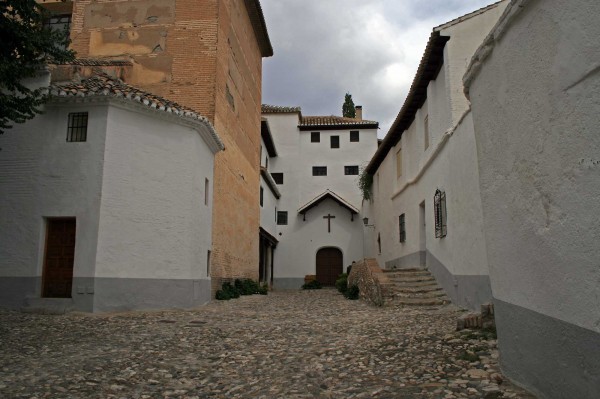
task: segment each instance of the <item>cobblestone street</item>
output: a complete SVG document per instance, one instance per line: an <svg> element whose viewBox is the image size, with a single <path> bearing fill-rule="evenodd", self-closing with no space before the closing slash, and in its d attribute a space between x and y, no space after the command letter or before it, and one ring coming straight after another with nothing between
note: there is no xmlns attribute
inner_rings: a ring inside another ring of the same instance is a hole
<svg viewBox="0 0 600 399"><path fill-rule="evenodd" d="M138 312L94 315L74 313L60 316L28 314L0 310L0 398L380 398L534 398L503 379L497 364L496 340L472 331L455 332L457 309L452 306L433 308L374 308L360 301L348 301L331 288L317 291L272 292L267 296L256 295L223 302L216 301L206 306L187 311Z"/></svg>

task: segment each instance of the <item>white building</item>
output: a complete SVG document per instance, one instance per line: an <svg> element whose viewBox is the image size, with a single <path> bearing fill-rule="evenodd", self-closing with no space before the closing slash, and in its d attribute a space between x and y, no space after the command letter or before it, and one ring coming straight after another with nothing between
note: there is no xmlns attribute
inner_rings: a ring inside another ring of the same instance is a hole
<svg viewBox="0 0 600 399"><path fill-rule="evenodd" d="M494 300L502 369L507 376L537 393L539 398L600 398L600 41L600 2L593 0L577 0L566 3L558 0L532 1L517 0L512 2L503 17L477 52L465 77L471 103L476 143L485 240Z"/></svg>
<svg viewBox="0 0 600 399"><path fill-rule="evenodd" d="M363 258L364 228L360 213L362 197L357 184L360 170L369 160L376 150L378 122L362 120L362 107L357 107L357 118L346 118L331 116L302 116L300 108L263 105L263 118L267 120L277 151L277 157L270 158L268 169L282 195L276 206L276 238L279 242L273 258L273 286L278 289L299 288L307 275L315 275L320 282L329 285L354 261ZM273 208L266 212L267 221L271 219Z"/></svg>
<svg viewBox="0 0 600 399"><path fill-rule="evenodd" d="M477 158L472 120L468 102L463 92L462 78L471 57L500 16L508 3L504 0L434 28L408 95L395 121L366 169L373 176L372 203L365 202L365 211L374 226L375 232L369 246L368 257L375 257L382 268L399 268L426 267L431 271L455 304L475 309L492 297L483 231L482 212L478 181Z"/></svg>
<svg viewBox="0 0 600 399"><path fill-rule="evenodd" d="M52 100L44 107L45 113L22 125L17 125L0 136L0 285L0 305L18 308L24 306L69 308L85 311L102 311L151 308L189 307L210 301L209 263L211 244L212 185L214 154L224 147L209 121L192 111L167 100L139 90L101 72L77 82L51 83ZM50 85L50 73L45 73L37 87Z"/></svg>

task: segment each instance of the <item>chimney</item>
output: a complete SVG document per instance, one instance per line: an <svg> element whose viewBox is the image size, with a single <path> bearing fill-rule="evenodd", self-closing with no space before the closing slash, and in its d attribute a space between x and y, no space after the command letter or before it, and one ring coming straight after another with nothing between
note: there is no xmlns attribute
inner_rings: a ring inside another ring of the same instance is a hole
<svg viewBox="0 0 600 399"><path fill-rule="evenodd" d="M362 107L361 105L357 105L356 107L355 105L355 119L360 120L362 120Z"/></svg>

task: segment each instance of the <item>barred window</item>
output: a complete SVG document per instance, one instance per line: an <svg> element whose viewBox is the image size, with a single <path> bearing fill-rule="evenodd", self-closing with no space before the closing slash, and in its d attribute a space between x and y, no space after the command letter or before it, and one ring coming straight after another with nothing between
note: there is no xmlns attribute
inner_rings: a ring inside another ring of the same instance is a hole
<svg viewBox="0 0 600 399"><path fill-rule="evenodd" d="M312 175L315 176L327 176L327 167L325 166L313 166L312 169Z"/></svg>
<svg viewBox="0 0 600 399"><path fill-rule="evenodd" d="M311 142L316 142L316 143L320 142L320 132L311 132Z"/></svg>
<svg viewBox="0 0 600 399"><path fill-rule="evenodd" d="M399 217L399 241L401 242L405 242L406 240L406 235L405 218L405 214L401 214Z"/></svg>
<svg viewBox="0 0 600 399"><path fill-rule="evenodd" d="M277 225L287 225L288 223L288 212L286 211L277 211Z"/></svg>
<svg viewBox="0 0 600 399"><path fill-rule="evenodd" d="M88 112L80 112L78 113L69 113L68 117L68 121L67 142L85 142L87 138Z"/></svg>
<svg viewBox="0 0 600 399"><path fill-rule="evenodd" d="M359 131L350 131L350 142L359 142Z"/></svg>
<svg viewBox="0 0 600 399"><path fill-rule="evenodd" d="M434 200L434 205L435 227L435 238L442 238L447 235L446 212L446 197L445 192L441 191L439 189L435 191Z"/></svg>
<svg viewBox="0 0 600 399"><path fill-rule="evenodd" d="M339 140L339 136L330 136L330 147L333 148L340 148Z"/></svg>
<svg viewBox="0 0 600 399"><path fill-rule="evenodd" d="M345 175L358 175L359 173L359 169L357 165L352 165L348 166L344 166L344 171Z"/></svg>

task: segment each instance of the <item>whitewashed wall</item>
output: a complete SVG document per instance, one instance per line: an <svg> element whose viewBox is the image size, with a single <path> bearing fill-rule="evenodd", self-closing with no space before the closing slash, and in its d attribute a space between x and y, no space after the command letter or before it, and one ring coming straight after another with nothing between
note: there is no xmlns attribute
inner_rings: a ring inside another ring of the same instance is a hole
<svg viewBox="0 0 600 399"><path fill-rule="evenodd" d="M269 187L263 176L261 174L260 181L260 185L263 189L263 204L260 210L260 226L273 236L276 236L277 232L276 223L276 212L279 202ZM261 166L265 167L266 164L265 159L268 155L264 142L261 138L261 151L262 155ZM269 162L269 169L271 166L273 158L271 158Z"/></svg>
<svg viewBox="0 0 600 399"><path fill-rule="evenodd" d="M85 104L47 107L45 113L26 123L17 125L0 136L0 229L0 306L23 307L25 298L40 297L46 230L46 217L76 217L76 237L74 267L73 298L77 309L92 311L94 286L93 282L101 191L103 157L107 114L107 107ZM69 112L89 112L87 142L66 142L68 118Z"/></svg>
<svg viewBox="0 0 600 399"><path fill-rule="evenodd" d="M544 398L600 398L600 139L598 117L600 113L599 36L600 4L595 1L576 0L567 4L557 0L516 2L506 22L480 55L491 54L470 72L470 91L476 135L486 240L492 286L495 299L499 341L503 371Z"/></svg>
<svg viewBox="0 0 600 399"><path fill-rule="evenodd" d="M192 128L179 125L155 116L111 106L107 132L96 272L97 284L104 284L104 290L97 289L96 306L99 310L120 309L128 306L141 307L189 306L210 300L209 274L207 267L208 252L211 248L211 226L213 155L197 132ZM205 204L205 179L209 180L209 203Z"/></svg>
<svg viewBox="0 0 600 399"><path fill-rule="evenodd" d="M369 207L375 227L370 237L370 245L380 265L386 268L428 267L454 302L468 308L477 309L481 303L492 299L483 232L482 210L478 183L477 156L472 122L467 101L462 90L462 78L471 56L498 19L507 2L478 15L440 28L441 34L451 36L444 50L444 63L438 77L429 83L426 101L418 111L412 124L403 134L399 143L389 151L374 177L374 201ZM436 238L433 200L437 188L446 193L447 222L447 237ZM399 242L399 217L405 213L406 243ZM402 148L402 175L397 178L396 153ZM425 147L424 117L428 118L429 146ZM420 203L424 204L425 228L423 233ZM381 254L377 240L379 236L381 241Z"/></svg>
<svg viewBox="0 0 600 399"><path fill-rule="evenodd" d="M269 171L284 173L284 185L277 185L283 195L279 201L278 210L288 212L288 225L277 225L277 237L280 241L275 252L275 263L274 274L275 288L298 288L302 285L305 274L315 274L315 261L316 253L321 247L331 246L339 248L343 254L345 267L355 260L362 259L364 246L362 216L357 214L351 222L350 212L331 200L326 200L308 212L304 222L302 215L298 215L298 209L328 189L335 192L359 210L361 205L361 194L357 186L358 175L344 175L344 166L356 165L360 167L366 165L377 148L377 129L351 129L359 130L360 142L350 142L350 129L336 130L311 130L320 132L320 143L310 143L311 131L299 131L298 126L298 114L289 114L266 114L279 155L270 161ZM312 166L327 166L327 176L312 176ZM330 138L333 134L340 136L340 149L330 149ZM337 216L331 222L331 234L327 230L327 220L322 217L328 214Z"/></svg>

